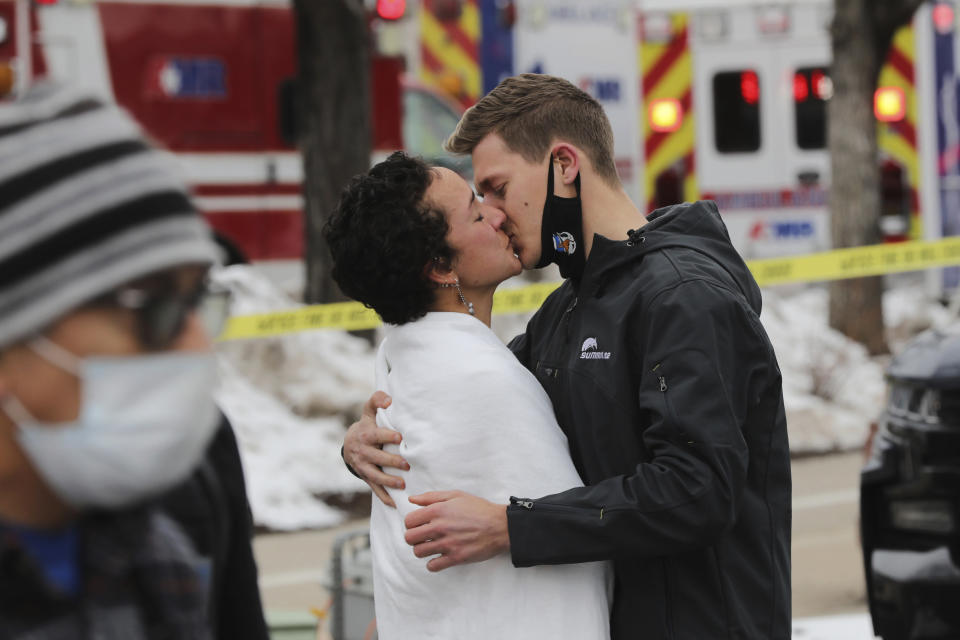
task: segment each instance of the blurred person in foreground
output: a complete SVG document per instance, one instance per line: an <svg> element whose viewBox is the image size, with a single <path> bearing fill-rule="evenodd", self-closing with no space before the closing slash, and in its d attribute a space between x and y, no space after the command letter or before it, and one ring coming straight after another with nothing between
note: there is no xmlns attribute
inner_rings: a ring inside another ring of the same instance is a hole
<svg viewBox="0 0 960 640"><path fill-rule="evenodd" d="M406 487L388 489L399 510L374 500L370 528L378 637L384 640L435 638L546 640L565 637L581 640L605 640L609 635L604 563L535 568L518 573L505 555L454 569L442 575L430 574L424 561L414 557L404 539L403 517L414 508L407 498L415 493L456 485L494 502L508 500L511 489L539 495L581 484L545 392L489 328L494 291L500 283L522 270L503 228L503 212L480 201L462 177L446 168L432 168L399 152L350 182L324 231L334 261L333 276L345 293L375 309L389 326L376 358L376 386L390 393L394 401L377 416L382 425L404 432L404 442L397 448L413 467L405 473Z"/></svg>
<svg viewBox="0 0 960 640"><path fill-rule="evenodd" d="M565 79L529 74L506 79L466 112L447 145L452 151L471 154L478 189L486 205L504 212L506 232L526 269L557 263L566 282L551 294L510 348L546 390L570 444L573 460L586 485L548 494L515 493L509 502L470 495L457 484L410 498L421 508L405 516L406 540L435 571L508 553L517 567L612 559L615 584L610 626L613 638L702 640L708 638L789 639L791 491L790 462L780 372L772 346L760 322L761 291L730 240L715 203L707 201L664 207L644 216L631 201L618 179L611 126L599 103ZM375 395L345 438L345 460L377 490L404 482L390 467L403 468L403 456L376 447L407 436L376 426L371 415L385 398ZM535 459L541 451L526 446L524 454Z"/></svg>
<svg viewBox="0 0 960 640"><path fill-rule="evenodd" d="M234 436L212 400L217 371L201 310L212 326L226 312L226 303L206 290L206 274L218 252L169 155L152 148L126 114L82 93L53 85L38 85L17 101L0 104L0 638L137 640L146 639L266 638L250 544L249 516ZM179 518L208 556L202 555L174 517ZM248 626L231 630L227 614Z"/></svg>

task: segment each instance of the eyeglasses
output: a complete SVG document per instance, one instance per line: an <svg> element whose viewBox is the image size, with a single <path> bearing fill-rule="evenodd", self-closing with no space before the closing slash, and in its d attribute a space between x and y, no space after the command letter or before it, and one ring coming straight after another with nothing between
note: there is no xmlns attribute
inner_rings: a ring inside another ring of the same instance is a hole
<svg viewBox="0 0 960 640"><path fill-rule="evenodd" d="M215 338L221 333L229 315L231 294L228 290L211 286L208 282L203 282L191 292L158 291L132 286L122 288L103 296L92 304L96 306L115 306L135 312L138 336L143 346L151 350L163 350L169 348L181 334L190 314L197 311L209 337Z"/></svg>

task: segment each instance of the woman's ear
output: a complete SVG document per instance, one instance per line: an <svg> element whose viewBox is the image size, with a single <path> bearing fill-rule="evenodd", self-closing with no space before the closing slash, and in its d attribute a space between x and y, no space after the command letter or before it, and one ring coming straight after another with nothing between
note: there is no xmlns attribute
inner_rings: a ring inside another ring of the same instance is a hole
<svg viewBox="0 0 960 640"><path fill-rule="evenodd" d="M446 285L451 285L458 280L449 263L444 259L438 257L431 260L424 268L424 275L437 286Z"/></svg>

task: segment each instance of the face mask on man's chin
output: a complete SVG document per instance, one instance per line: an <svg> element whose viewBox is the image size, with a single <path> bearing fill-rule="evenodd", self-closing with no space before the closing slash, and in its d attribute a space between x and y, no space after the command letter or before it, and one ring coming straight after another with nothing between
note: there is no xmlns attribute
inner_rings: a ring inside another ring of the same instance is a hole
<svg viewBox="0 0 960 640"><path fill-rule="evenodd" d="M78 510L95 508L116 509L136 504L160 493L186 478L200 461L221 420L212 396L217 381L214 355L209 352L167 352L161 354L79 358L42 336L29 345L41 358L80 377L82 390L78 419L60 424L37 421L15 396L8 394L0 402L0 407L15 424L17 441L41 477L66 504Z"/></svg>
<svg viewBox="0 0 960 640"><path fill-rule="evenodd" d="M558 266L562 277L580 279L585 265L583 230L582 203L580 196L580 178L579 173L575 180L577 195L572 198L565 198L554 194L554 170L552 164L553 159L551 155L548 166L547 193L541 225L541 257L535 268L541 268L555 262Z"/></svg>

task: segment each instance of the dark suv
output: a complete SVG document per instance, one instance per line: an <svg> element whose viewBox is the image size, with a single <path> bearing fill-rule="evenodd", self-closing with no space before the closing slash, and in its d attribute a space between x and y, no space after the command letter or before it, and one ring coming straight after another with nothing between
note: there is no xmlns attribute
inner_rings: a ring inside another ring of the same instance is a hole
<svg viewBox="0 0 960 640"><path fill-rule="evenodd" d="M889 397L861 477L861 535L869 605L875 632L885 640L960 638L960 440L960 331L929 331L917 337L893 360L887 371Z"/></svg>

